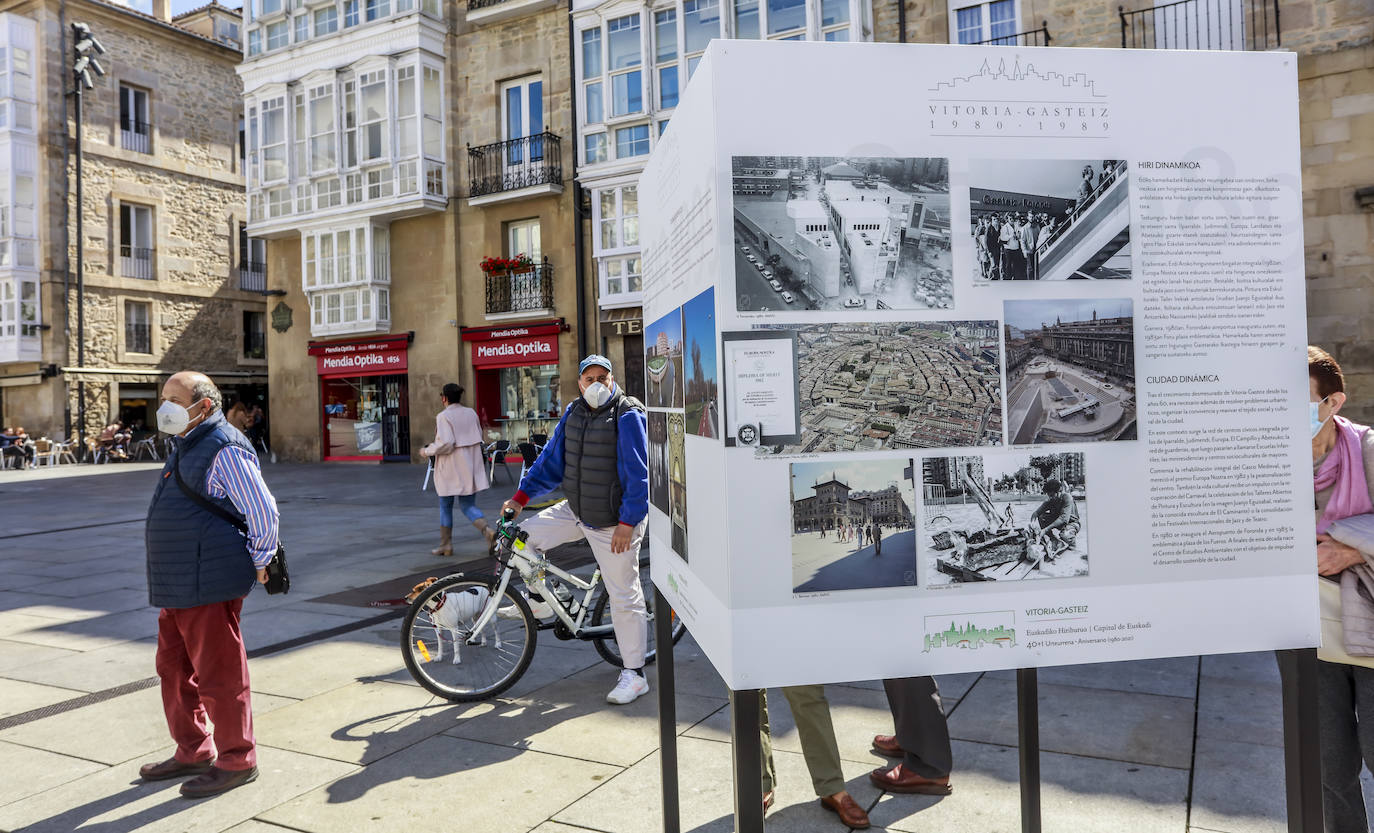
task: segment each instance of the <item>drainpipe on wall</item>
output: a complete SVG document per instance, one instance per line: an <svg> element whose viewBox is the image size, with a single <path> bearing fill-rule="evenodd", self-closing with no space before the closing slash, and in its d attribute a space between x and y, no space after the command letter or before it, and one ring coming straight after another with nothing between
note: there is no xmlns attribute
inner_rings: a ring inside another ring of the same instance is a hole
<svg viewBox="0 0 1374 833"><path fill-rule="evenodd" d="M62 96L62 121L61 125L63 173L62 182L62 199L64 207L64 221L61 226L62 252L61 257L63 281L64 336L62 366L70 365L71 322L70 297L70 267L69 258L71 209L70 204L70 178L68 172L70 160L70 137L68 133L68 108L66 84L67 73L59 73ZM64 68L68 57L67 22L65 12L65 0L59 0L60 49ZM69 386L64 377L63 383L64 395L64 438L72 439L72 415ZM77 206L78 213L82 207Z"/></svg>
<svg viewBox="0 0 1374 833"><path fill-rule="evenodd" d="M577 336L578 348L577 362L589 353L586 322L585 249L583 234L582 189L577 179L577 149L578 129L576 94L576 48L575 25L572 13L572 4L570 0L568 18L569 27L568 34L569 51L570 105L571 159L574 230Z"/></svg>
<svg viewBox="0 0 1374 833"><path fill-rule="evenodd" d="M898 19L899 31L899 43L907 43L906 22L906 17L905 0L897 0Z"/></svg>

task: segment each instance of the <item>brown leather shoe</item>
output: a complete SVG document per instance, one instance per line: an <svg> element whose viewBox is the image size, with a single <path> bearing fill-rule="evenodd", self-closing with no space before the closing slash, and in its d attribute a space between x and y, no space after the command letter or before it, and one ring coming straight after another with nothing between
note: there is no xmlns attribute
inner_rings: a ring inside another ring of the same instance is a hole
<svg viewBox="0 0 1374 833"><path fill-rule="evenodd" d="M842 823L853 829L866 829L870 827L870 820L864 809L860 807L846 791L842 791L835 796L821 797L820 802L821 806L837 814Z"/></svg>
<svg viewBox="0 0 1374 833"><path fill-rule="evenodd" d="M904 757L904 751L898 743L894 735L875 735L871 744L873 749L883 755L899 759Z"/></svg>
<svg viewBox="0 0 1374 833"><path fill-rule="evenodd" d="M202 798L217 795L256 780L258 776L258 770L255 766L245 770L228 770L212 767L205 773L183 784L180 789L181 795L187 798Z"/></svg>
<svg viewBox="0 0 1374 833"><path fill-rule="evenodd" d="M139 774L142 779L148 781L166 780L185 776L198 775L209 771L215 763L215 759L208 759L203 761L187 763L179 761L173 757L161 762L143 765L139 770Z"/></svg>
<svg viewBox="0 0 1374 833"><path fill-rule="evenodd" d="M876 769L870 773L870 781L876 786L888 792L910 794L943 795L951 794L952 790L947 776L936 779L929 779L904 769L901 763L889 770Z"/></svg>

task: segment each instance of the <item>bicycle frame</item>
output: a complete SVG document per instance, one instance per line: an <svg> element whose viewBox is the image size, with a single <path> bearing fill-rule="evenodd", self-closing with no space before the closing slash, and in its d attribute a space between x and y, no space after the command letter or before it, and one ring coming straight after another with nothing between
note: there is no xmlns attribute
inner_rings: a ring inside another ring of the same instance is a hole
<svg viewBox="0 0 1374 833"><path fill-rule="evenodd" d="M592 634L583 631L582 625L591 609L591 598L600 581L600 569L596 570L589 581L585 581L551 564L544 556L505 545L509 557L503 565L497 585L481 615L473 626L469 642L480 634L494 616L513 572L518 572L528 589L538 593L550 606L555 616L578 638L592 638ZM572 587L584 592L576 620L571 616L562 601L558 599L544 579L549 573ZM598 627L596 636L610 635L612 629L608 624ZM598 633L604 629L606 634Z"/></svg>

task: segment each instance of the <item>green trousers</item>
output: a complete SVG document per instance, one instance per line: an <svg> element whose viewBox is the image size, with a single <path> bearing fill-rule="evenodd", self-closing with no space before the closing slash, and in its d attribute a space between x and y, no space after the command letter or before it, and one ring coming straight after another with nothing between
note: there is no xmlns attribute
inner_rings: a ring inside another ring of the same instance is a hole
<svg viewBox="0 0 1374 833"><path fill-rule="evenodd" d="M822 797L833 795L845 789L845 781L841 766L841 760L830 712L823 685L803 685L782 688L795 720L805 762L811 777L816 795ZM762 766L762 790L765 794L774 789L776 782L765 691L760 691Z"/></svg>

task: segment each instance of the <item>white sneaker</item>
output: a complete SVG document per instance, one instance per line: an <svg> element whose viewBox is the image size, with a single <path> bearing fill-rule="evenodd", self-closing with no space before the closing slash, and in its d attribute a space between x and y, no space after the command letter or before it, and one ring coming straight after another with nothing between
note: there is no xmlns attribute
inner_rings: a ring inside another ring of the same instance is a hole
<svg viewBox="0 0 1374 833"><path fill-rule="evenodd" d="M606 699L609 703L622 705L630 703L650 690L646 679L633 671L626 669L622 669L617 684L613 690L609 692Z"/></svg>

